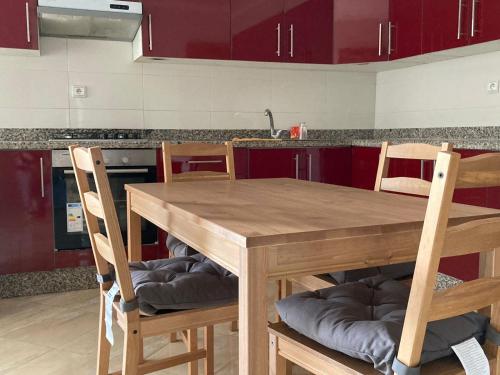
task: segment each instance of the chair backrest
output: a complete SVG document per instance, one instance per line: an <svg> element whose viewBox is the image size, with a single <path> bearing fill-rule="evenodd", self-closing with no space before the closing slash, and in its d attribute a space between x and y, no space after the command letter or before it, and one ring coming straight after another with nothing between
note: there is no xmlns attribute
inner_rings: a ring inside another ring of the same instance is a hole
<svg viewBox="0 0 500 375"><path fill-rule="evenodd" d="M98 272L101 276L109 274L109 264L113 265L120 290L121 297L127 302L132 301L135 297L129 268L122 236L113 199L101 149L99 147L85 148L70 145L69 149L80 197ZM92 174L97 191L90 191L89 174ZM101 233L98 220L104 220L106 235Z"/></svg>
<svg viewBox="0 0 500 375"><path fill-rule="evenodd" d="M164 177L165 183L170 183L179 181L210 180L235 180L235 174L233 148L232 142L227 142L223 144L191 143L181 144L172 144L168 142L162 142L164 173ZM175 157L196 157L198 156L225 156L226 162L226 172L200 171L195 171L172 174L172 159Z"/></svg>
<svg viewBox="0 0 500 375"><path fill-rule="evenodd" d="M500 186L500 153L485 154L461 160L459 154L451 152L440 152L437 160L420 243L415 270L398 356L399 361L411 367L419 365L426 329L428 322L444 319L485 308L491 309L491 325L500 332L500 255L500 217L494 217L469 221L455 226L448 227L448 218L455 188L471 188ZM490 257L492 267L480 278L443 291L434 291L440 258L479 252ZM500 373L497 347L495 346L496 363L497 369L493 373Z"/></svg>
<svg viewBox="0 0 500 375"><path fill-rule="evenodd" d="M374 191L387 191L399 193L424 196L428 196L431 188L431 183L423 178L423 171L424 161L428 160L435 161L440 151L452 151L453 145L449 143L444 143L440 146L435 146L427 144L406 144L392 145L388 142L383 142L381 150ZM421 160L421 178L407 177L388 177L389 168L391 159L400 159Z"/></svg>

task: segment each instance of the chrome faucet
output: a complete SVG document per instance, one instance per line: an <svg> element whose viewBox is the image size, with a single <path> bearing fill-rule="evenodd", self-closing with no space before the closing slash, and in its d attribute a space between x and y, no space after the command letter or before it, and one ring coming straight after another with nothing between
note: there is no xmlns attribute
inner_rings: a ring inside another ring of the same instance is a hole
<svg viewBox="0 0 500 375"><path fill-rule="evenodd" d="M264 114L269 117L270 123L270 124L271 137L274 139L280 138L279 137L283 131L284 130L276 130L274 126L274 122L273 115L270 109L266 109Z"/></svg>

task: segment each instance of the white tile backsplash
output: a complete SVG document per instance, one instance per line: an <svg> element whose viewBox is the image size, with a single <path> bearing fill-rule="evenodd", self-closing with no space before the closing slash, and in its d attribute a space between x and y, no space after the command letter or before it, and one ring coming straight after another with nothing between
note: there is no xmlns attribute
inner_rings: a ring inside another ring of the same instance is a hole
<svg viewBox="0 0 500 375"><path fill-rule="evenodd" d="M500 52L485 54L461 58L392 71L377 73L375 124L376 128L442 127L447 126L498 126L500 122L500 94L487 94L487 83L491 80L500 80Z"/></svg>
<svg viewBox="0 0 500 375"><path fill-rule="evenodd" d="M371 73L333 72L290 68L285 65L246 64L241 66L195 61L188 63L171 61L140 63L132 62L132 43L71 39L41 38L41 57L0 56L0 127L62 127L85 128L167 128L214 129L225 128L268 129L269 121L263 114L267 107L274 112L277 128L287 128L294 123L305 121L311 129L374 127L375 75ZM71 85L86 85L88 94L86 98L71 98Z"/></svg>

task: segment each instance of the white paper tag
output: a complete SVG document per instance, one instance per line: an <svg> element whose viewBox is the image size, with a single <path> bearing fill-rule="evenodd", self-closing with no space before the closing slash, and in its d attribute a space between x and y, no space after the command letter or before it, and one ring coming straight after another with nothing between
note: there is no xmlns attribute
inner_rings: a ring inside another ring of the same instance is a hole
<svg viewBox="0 0 500 375"><path fill-rule="evenodd" d="M67 203L67 209L66 207L67 215L67 233L83 232L83 212L81 203Z"/></svg>
<svg viewBox="0 0 500 375"><path fill-rule="evenodd" d="M105 316L106 334L106 338L110 343L112 347L114 344L114 340L112 328L113 318L113 302L115 298L119 291L119 285L115 282L111 288L107 293L106 303L105 308Z"/></svg>
<svg viewBox="0 0 500 375"><path fill-rule="evenodd" d="M476 339L474 337L470 339L454 346L451 347L459 359L463 366L467 375L490 375L490 369L489 362L482 348Z"/></svg>

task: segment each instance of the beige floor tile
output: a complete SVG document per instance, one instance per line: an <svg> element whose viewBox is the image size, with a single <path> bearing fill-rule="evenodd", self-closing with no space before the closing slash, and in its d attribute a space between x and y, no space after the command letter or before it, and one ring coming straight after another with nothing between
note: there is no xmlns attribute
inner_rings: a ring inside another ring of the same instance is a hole
<svg viewBox="0 0 500 375"><path fill-rule="evenodd" d="M50 351L50 348L33 344L0 338L0 371L4 371L18 367L33 360Z"/></svg>

